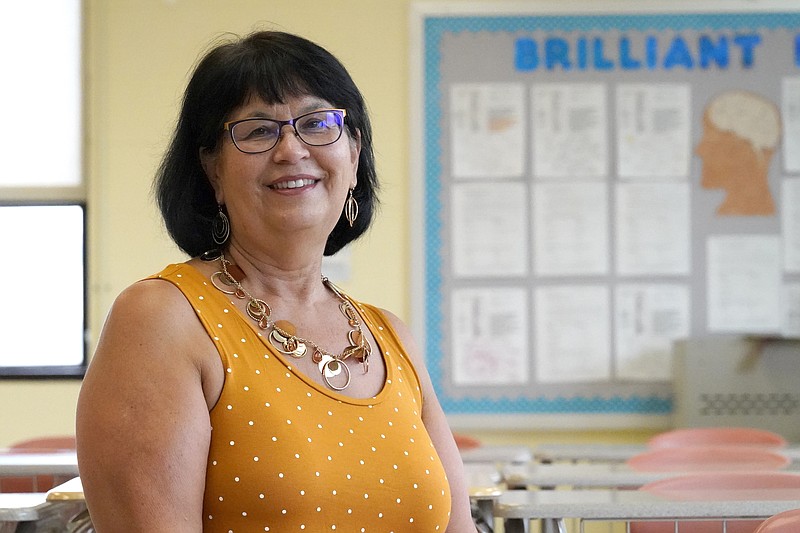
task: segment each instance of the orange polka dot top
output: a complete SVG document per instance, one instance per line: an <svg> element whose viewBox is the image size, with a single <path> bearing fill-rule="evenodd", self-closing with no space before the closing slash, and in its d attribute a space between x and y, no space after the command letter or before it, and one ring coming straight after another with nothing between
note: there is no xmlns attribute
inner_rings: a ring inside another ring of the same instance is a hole
<svg viewBox="0 0 800 533"><path fill-rule="evenodd" d="M212 428L204 500L204 533L299 532L339 531L343 532L396 533L445 531L450 513L450 494L445 472L421 419L422 397L417 374L398 337L385 316L375 307L352 301L375 338L386 363L387 377L384 389L373 398L353 399L310 381L292 368L292 361L282 356L245 316L193 266L182 264L169 266L156 276L174 283L186 296L219 352L226 374L222 392L210 415Z"/></svg>

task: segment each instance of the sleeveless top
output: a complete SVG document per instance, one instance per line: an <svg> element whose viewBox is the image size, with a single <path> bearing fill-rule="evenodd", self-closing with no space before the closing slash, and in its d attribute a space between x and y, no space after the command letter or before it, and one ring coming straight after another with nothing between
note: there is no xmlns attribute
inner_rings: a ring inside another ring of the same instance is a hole
<svg viewBox="0 0 800 533"><path fill-rule="evenodd" d="M312 382L293 369L292 361L281 355L242 312L199 271L188 264L175 264L153 277L169 281L184 293L217 349L226 372L223 388L217 404L210 410L211 437L206 476L203 515L205 533L324 531L397 533L445 531L450 513L450 491L444 469L421 418L422 398L418 376L391 324L377 308L351 300L377 341L380 352L373 350L373 357L382 355L386 363L387 378L383 388L374 398L351 398Z"/></svg>

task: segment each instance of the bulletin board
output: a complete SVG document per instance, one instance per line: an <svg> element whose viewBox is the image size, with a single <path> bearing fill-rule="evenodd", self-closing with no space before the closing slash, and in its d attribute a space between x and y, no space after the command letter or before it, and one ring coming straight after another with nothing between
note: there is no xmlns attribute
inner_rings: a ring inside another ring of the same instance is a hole
<svg viewBox="0 0 800 533"><path fill-rule="evenodd" d="M455 426L513 426L523 421L552 427L661 426L672 414L671 345L676 339L739 335L800 337L800 10L787 2L720 2L623 2L498 4L413 4L411 17L413 226L413 327L424 348L427 365L444 410Z"/></svg>

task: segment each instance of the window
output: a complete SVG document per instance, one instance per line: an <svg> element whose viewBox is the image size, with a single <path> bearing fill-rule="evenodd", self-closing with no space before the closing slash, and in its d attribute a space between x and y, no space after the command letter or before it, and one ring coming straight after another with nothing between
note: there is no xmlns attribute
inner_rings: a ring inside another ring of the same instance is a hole
<svg viewBox="0 0 800 533"><path fill-rule="evenodd" d="M0 290L0 376L82 376L86 361L86 226L82 155L82 97L81 0L39 0L32 2L16 2L0 7L0 63L4 65L5 82L0 90L0 114L4 119L4 127L0 129L0 143L4 154L0 171L0 221L4 250L0 271L3 286Z"/></svg>

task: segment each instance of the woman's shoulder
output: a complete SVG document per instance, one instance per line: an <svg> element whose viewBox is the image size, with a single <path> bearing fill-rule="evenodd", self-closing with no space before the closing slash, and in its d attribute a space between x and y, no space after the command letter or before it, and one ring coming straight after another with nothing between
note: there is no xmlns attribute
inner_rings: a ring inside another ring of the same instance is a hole
<svg viewBox="0 0 800 533"><path fill-rule="evenodd" d="M410 339L412 335L409 328L402 319L392 312L384 308L360 302L358 304L360 310L364 311L374 320L383 324L391 327L400 340L404 341Z"/></svg>
<svg viewBox="0 0 800 533"><path fill-rule="evenodd" d="M126 287L115 299L112 305L110 315L122 315L127 319L136 319L137 323L147 322L152 325L162 323L166 319L171 322L182 314L182 310L191 314L191 308L178 284L164 282L176 280L175 276L182 271L189 272L187 264L170 265L158 273L144 278Z"/></svg>
<svg viewBox="0 0 800 533"><path fill-rule="evenodd" d="M144 363L146 368L174 371L180 368L204 368L217 360L213 356L213 348L196 316L196 312L180 289L176 285L157 278L146 278L130 285L117 296L108 313L93 359L117 361L116 366L123 360L127 360L135 367ZM135 370L128 369L129 374Z"/></svg>
<svg viewBox="0 0 800 533"><path fill-rule="evenodd" d="M394 313L386 309L372 305L363 303L359 303L359 307L362 312L366 312L374 323L385 328L399 343L403 347L403 351L409 356L414 364L418 365L422 363L418 348L413 334L409 326L400 318Z"/></svg>

